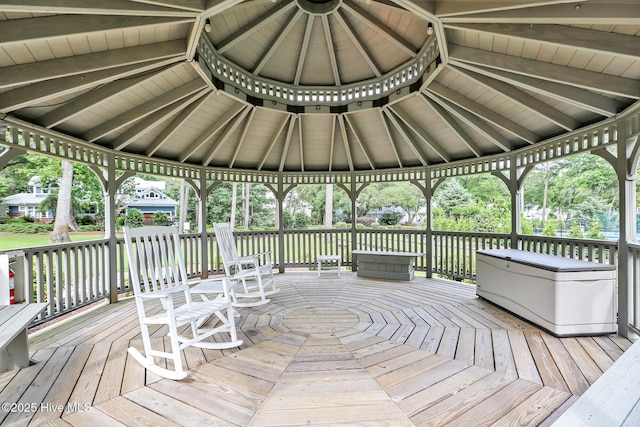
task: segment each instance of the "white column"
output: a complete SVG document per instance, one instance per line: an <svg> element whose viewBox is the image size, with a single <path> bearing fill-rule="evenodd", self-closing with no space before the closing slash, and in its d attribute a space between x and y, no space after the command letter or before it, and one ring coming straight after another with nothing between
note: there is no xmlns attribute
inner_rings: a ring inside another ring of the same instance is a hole
<svg viewBox="0 0 640 427"><path fill-rule="evenodd" d="M634 149L638 141L638 137L630 138L626 135L624 126L618 126L617 159L616 168L619 184L619 196L620 232L618 250L618 333L627 338L630 334L629 325L632 319L633 301L633 264L629 249L628 244L636 242L637 231L636 226L636 166L637 158L634 154Z"/></svg>

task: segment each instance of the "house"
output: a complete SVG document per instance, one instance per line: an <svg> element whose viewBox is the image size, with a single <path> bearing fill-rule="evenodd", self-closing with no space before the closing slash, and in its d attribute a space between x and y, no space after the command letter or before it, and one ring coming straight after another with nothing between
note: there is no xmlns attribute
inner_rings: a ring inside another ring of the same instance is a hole
<svg viewBox="0 0 640 427"><path fill-rule="evenodd" d="M164 194L166 190L166 181L148 181L138 177L133 177L135 196L126 203L127 209L134 208L139 210L143 213L145 226L153 224L153 215L158 211L165 212L171 221L175 220L178 204L178 202Z"/></svg>
<svg viewBox="0 0 640 427"><path fill-rule="evenodd" d="M9 217L14 218L25 216L31 217L37 219L42 222L48 223L54 221L54 214L49 210L44 213L39 211L40 204L51 194L52 188L45 188L41 185L39 176L35 176L27 183L31 190L28 192L20 193L5 197L4 204L7 208L6 212Z"/></svg>

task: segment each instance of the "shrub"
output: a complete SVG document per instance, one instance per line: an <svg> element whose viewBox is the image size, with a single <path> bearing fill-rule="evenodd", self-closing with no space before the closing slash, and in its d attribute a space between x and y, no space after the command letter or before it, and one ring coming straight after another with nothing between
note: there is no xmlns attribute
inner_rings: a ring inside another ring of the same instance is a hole
<svg viewBox="0 0 640 427"><path fill-rule="evenodd" d="M78 231L83 232L87 232L104 231L104 229L102 226L98 225L80 225L78 229Z"/></svg>
<svg viewBox="0 0 640 427"><path fill-rule="evenodd" d="M395 212L386 212L388 213L383 213L381 217L379 222L384 225L396 225L399 221L401 217L399 213Z"/></svg>
<svg viewBox="0 0 640 427"><path fill-rule="evenodd" d="M557 231L556 233L557 227L557 223L554 221L547 221L544 223L544 227L542 233L543 236L549 236L553 237L557 236Z"/></svg>
<svg viewBox="0 0 640 427"><path fill-rule="evenodd" d="M142 212L138 209L133 208L128 210L125 219L125 224L129 227L134 228L143 226L144 222L144 216Z"/></svg>
<svg viewBox="0 0 640 427"><path fill-rule="evenodd" d="M310 225L311 221L311 219L308 215L303 212L299 212L295 214L294 219L294 225L295 229L302 229L306 228Z"/></svg>
<svg viewBox="0 0 640 427"><path fill-rule="evenodd" d="M54 224L45 224L17 223L11 222L13 223L4 224L0 225L0 231L4 232L15 233L21 233L30 234L48 232L52 232Z"/></svg>
<svg viewBox="0 0 640 427"><path fill-rule="evenodd" d="M580 239L584 237L583 236L582 230L580 226L577 222L573 221L572 221L571 225L568 231L568 237L571 238L576 238Z"/></svg>
<svg viewBox="0 0 640 427"><path fill-rule="evenodd" d="M338 222L335 224L335 228L338 229L344 229L348 228L348 224L345 222Z"/></svg>
<svg viewBox="0 0 640 427"><path fill-rule="evenodd" d="M95 221L93 217L89 215L85 215L87 216L80 217L76 219L79 225L94 225L95 223Z"/></svg>
<svg viewBox="0 0 640 427"><path fill-rule="evenodd" d="M126 217L122 216L120 216L116 218L116 226L118 229L122 229L125 224Z"/></svg>
<svg viewBox="0 0 640 427"><path fill-rule="evenodd" d="M165 226L169 225L169 219L166 213L161 211L155 211L153 217L153 224L159 226Z"/></svg>
<svg viewBox="0 0 640 427"><path fill-rule="evenodd" d="M295 227L294 218L290 211L284 211L282 215L282 227L285 229L291 229Z"/></svg>
<svg viewBox="0 0 640 427"><path fill-rule="evenodd" d="M374 218L366 217L359 217L356 222L359 224L362 224L368 227L375 223L375 219Z"/></svg>
<svg viewBox="0 0 640 427"><path fill-rule="evenodd" d="M371 224L371 228L379 228L382 226L379 223L375 222Z"/></svg>

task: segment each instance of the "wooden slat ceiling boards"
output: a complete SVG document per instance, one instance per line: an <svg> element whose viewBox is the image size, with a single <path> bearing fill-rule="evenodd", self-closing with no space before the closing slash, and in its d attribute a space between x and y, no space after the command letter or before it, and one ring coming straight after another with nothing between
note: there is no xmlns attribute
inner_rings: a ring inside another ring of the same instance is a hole
<svg viewBox="0 0 640 427"><path fill-rule="evenodd" d="M428 166L510 152L608 119L635 106L640 96L640 2L628 0L464 1L440 0L162 0L0 0L0 121L12 118L108 149L198 166L266 172L356 172Z"/></svg>

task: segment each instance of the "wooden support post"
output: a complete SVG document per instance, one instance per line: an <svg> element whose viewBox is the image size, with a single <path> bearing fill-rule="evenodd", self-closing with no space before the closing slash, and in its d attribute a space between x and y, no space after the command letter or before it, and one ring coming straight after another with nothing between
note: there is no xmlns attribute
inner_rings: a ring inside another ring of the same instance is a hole
<svg viewBox="0 0 640 427"><path fill-rule="evenodd" d="M105 252L105 264L106 280L109 285L109 302L114 303L118 301L117 243L116 232L116 212L115 195L120 181L116 180L115 157L113 154L109 154L106 170L100 180L103 186L105 201L105 211L104 215L105 233L105 238L108 239L108 246Z"/></svg>

